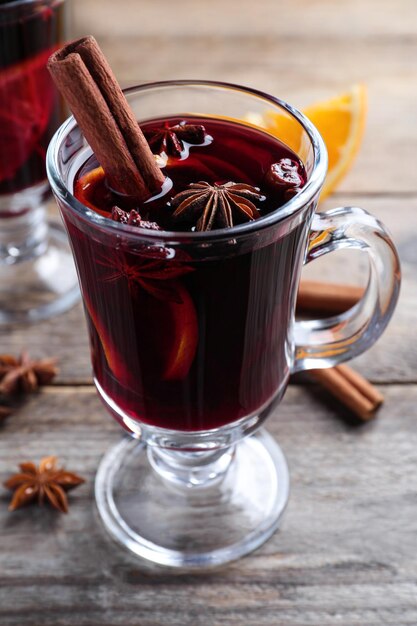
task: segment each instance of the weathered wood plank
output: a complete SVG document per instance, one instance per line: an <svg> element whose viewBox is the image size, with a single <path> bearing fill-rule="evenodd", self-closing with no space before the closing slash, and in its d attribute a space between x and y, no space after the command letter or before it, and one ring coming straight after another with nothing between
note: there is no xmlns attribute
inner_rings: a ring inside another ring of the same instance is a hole
<svg viewBox="0 0 417 626"><path fill-rule="evenodd" d="M55 382L69 384L83 384L92 382L89 348L85 320L81 303L66 313L47 321L25 327L15 327L12 332L4 329L0 330L0 353L19 355L25 348L33 358L41 358L45 356L54 356L58 358L60 371Z"/></svg>
<svg viewBox="0 0 417 626"><path fill-rule="evenodd" d="M417 15L415 2L411 0L398 0L394 3L390 0L340 0L336 4L330 0L299 0L295 3L279 3L274 0L263 0L261 5L248 0L239 0L238 4L232 1L213 0L197 3L193 0L177 0L174 4L163 0L143 0L138 7L137 0L124 0L122 7L111 0L101 0L99 12L95 0L73 0L75 30L79 35L90 31L100 36L108 36L110 23L112 37L174 37L189 38L215 35L232 38L255 35L264 37L283 36L336 40L341 34L352 39L408 36L412 38L416 36L413 19Z"/></svg>
<svg viewBox="0 0 417 626"><path fill-rule="evenodd" d="M348 626L403 626L417 623L417 524L414 477L417 460L417 432L415 425L417 386L391 386L382 389L388 399L377 421L355 429L339 418L333 408L323 406L315 394L294 386L289 389L281 406L269 420L268 429L280 441L291 467L292 493L282 530L258 551L233 565L205 574L188 574L150 566L130 556L107 537L95 513L92 495L94 473L103 451L120 437L120 429L110 420L92 390L53 389L31 398L18 414L8 420L0 431L0 479L4 481L19 460L57 453L67 465L85 475L89 481L70 495L71 509L68 516L34 508L12 514L6 511L6 492L0 494L0 622L2 626L49 625L73 626L117 625L204 626L223 623L250 626L281 624L288 626L334 626L335 622Z"/></svg>

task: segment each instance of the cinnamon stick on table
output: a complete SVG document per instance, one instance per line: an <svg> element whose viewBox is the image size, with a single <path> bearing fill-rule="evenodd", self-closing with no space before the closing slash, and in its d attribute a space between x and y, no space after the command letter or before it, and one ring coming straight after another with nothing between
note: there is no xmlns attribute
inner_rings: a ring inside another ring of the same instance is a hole
<svg viewBox="0 0 417 626"><path fill-rule="evenodd" d="M90 145L112 186L115 190L125 194L134 196L143 202L154 193L160 191L164 181L164 177L125 97L95 39L89 36L70 43L52 55L48 63L48 68L56 85L68 103L82 131Z"/></svg>
<svg viewBox="0 0 417 626"><path fill-rule="evenodd" d="M318 369L309 371L310 376L327 390L361 419L368 420L375 416L376 411L384 399L381 393L366 379L346 365L340 365L329 369ZM356 286L319 282L321 281L302 280L300 284L297 301L297 312L308 312L329 316L343 313L356 304L363 295L364 289Z"/></svg>
<svg viewBox="0 0 417 626"><path fill-rule="evenodd" d="M318 281L306 280L301 280L298 293L297 302L297 311L319 313L325 315L334 315L344 312L356 304L363 295L364 289L360 287L349 285L326 283Z"/></svg>
<svg viewBox="0 0 417 626"><path fill-rule="evenodd" d="M383 403L384 399L382 395L372 384L359 374L346 365L339 365L333 368L309 370L309 375L326 389L361 419L366 421L374 417L377 409Z"/></svg>

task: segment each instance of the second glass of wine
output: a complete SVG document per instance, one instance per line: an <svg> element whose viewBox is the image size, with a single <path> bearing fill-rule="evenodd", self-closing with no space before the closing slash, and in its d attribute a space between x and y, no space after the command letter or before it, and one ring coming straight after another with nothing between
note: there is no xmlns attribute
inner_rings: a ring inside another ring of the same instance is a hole
<svg viewBox="0 0 417 626"><path fill-rule="evenodd" d="M34 322L64 311L74 304L80 296L75 269L65 231L61 225L47 220L47 202L50 197L50 188L46 177L45 162L47 146L54 132L66 116L66 111L46 68L48 56L64 43L66 35L68 4L65 0L15 0L11 2L0 2L0 325Z"/></svg>
<svg viewBox="0 0 417 626"><path fill-rule="evenodd" d="M157 563L180 567L203 568L234 560L262 544L279 526L289 495L289 472L279 444L260 426L283 397L291 372L332 366L364 351L379 337L391 317L398 295L400 275L397 253L383 225L360 208L340 208L316 215L315 208L326 173L327 155L321 136L303 115L279 99L239 86L208 82L176 81L139 86L127 91L127 98L152 147L165 154L160 163L173 185L159 210L155 214L165 229L123 222L124 209L114 206L111 189L102 184L104 175L74 119L67 121L53 138L47 156L48 176L68 231L78 269L89 333L96 388L107 410L130 434L105 454L96 476L96 502L104 524L114 538L136 554ZM341 248L361 249L369 256L369 285L361 301L343 316L317 321L295 322L295 304L302 264ZM302 189L282 197L280 185L269 198L269 211L253 221L204 231L169 222L177 196L186 193L183 207L199 206L198 194L206 194L207 185L232 184L242 193L240 182L255 184L251 197L267 198L269 178L263 179L271 160L282 168L280 184L291 179L295 162L302 164ZM172 128L183 130L185 122L206 130L207 139L170 145L165 140ZM290 147L283 139L290 127L294 141ZM267 123L271 116L280 123L272 132ZM181 191L191 181L195 187Z"/></svg>

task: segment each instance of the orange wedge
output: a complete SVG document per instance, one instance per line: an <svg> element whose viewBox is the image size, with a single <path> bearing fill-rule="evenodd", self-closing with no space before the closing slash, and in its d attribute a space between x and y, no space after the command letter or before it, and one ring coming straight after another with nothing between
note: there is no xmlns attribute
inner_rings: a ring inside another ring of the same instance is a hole
<svg viewBox="0 0 417 626"><path fill-rule="evenodd" d="M104 180L105 175L102 167L98 166L85 174L80 178L76 180L74 187L74 196L86 206L100 214L108 217L109 214L99 209L97 205L97 198L94 197L97 193L97 184Z"/></svg>
<svg viewBox="0 0 417 626"><path fill-rule="evenodd" d="M185 378L189 371L195 356L198 342L198 321L193 301L186 288L178 282L176 287L181 299L181 303L169 302L168 307L171 319L172 331L170 336L164 347L167 354L163 375L163 380L180 380Z"/></svg>
<svg viewBox="0 0 417 626"><path fill-rule="evenodd" d="M328 172L321 196L321 201L331 193L338 185L350 168L356 156L362 141L365 125L367 109L367 93L365 85L359 84L352 87L350 91L327 101L309 107L304 110L305 115L309 118L319 131L323 138L327 148L329 160Z"/></svg>
<svg viewBox="0 0 417 626"><path fill-rule="evenodd" d="M83 292L83 298L84 304L93 325L96 330L98 336L108 365L110 369L117 379L124 381L129 386L134 388L135 382L130 371L114 346L105 326L100 320L91 303L90 298L86 290Z"/></svg>
<svg viewBox="0 0 417 626"><path fill-rule="evenodd" d="M367 94L366 87L361 84L353 85L349 91L326 101L321 101L306 108L303 112L311 120L322 136L328 150L329 164L327 175L320 198L322 200L333 192L352 165L362 141L365 126L367 107ZM296 152L300 150L301 135L300 128L293 119L271 111L264 116L264 120L267 130L274 133L286 144Z"/></svg>
<svg viewBox="0 0 417 626"><path fill-rule="evenodd" d="M177 281L175 287L180 299L179 303L170 301L164 302L154 299L148 301L148 307L142 312L143 318L141 325L152 332L152 336L155 349L158 353L164 355L161 376L162 380L170 381L183 379L187 376L195 356L198 342L198 321L193 301L186 288ZM115 345L106 328L92 306L89 296L85 291L84 296L84 302L90 318L97 332L108 366L117 379L133 389L137 383L126 364L123 356Z"/></svg>

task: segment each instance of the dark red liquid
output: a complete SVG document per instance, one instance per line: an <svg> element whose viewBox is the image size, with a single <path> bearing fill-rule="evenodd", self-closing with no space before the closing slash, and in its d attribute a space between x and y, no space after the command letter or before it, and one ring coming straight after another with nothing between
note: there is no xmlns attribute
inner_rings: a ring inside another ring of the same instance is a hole
<svg viewBox="0 0 417 626"><path fill-rule="evenodd" d="M60 0L29 3L21 3L17 7L4 2L0 4L0 194L9 194L32 186L46 178L45 163L46 150L53 133L63 118L63 109L61 101L58 97L46 66L49 55L63 43L64 29L64 3Z"/></svg>
<svg viewBox="0 0 417 626"><path fill-rule="evenodd" d="M131 234L124 239L84 221L80 222L65 216L79 272L90 331L94 372L100 386L117 407L131 418L160 427L188 431L213 429L255 413L265 406L285 384L289 375L290 346L289 331L294 308L295 286L305 246L306 224L301 224L289 232L278 232L265 238L259 233L242 245L228 238L211 250L193 245L172 248L140 243L140 229L121 227ZM266 197L261 210L266 213L276 210L285 202L284 191L267 183L265 177L271 164L283 158L299 159L288 148L272 137L252 128L226 121L193 119L193 123L202 123L213 140L209 145L192 146L187 159L170 158L164 172L173 180L173 188L166 197L137 207L142 217L157 222L165 228L191 228L191 224L175 224L171 218L170 197L191 183L202 180L213 183L232 180L257 186ZM134 208L132 203L110 193L103 179L98 178L90 189L90 196L104 215L116 203L126 209ZM80 169L78 179L97 165L93 158ZM152 124L143 126L145 133Z"/></svg>

